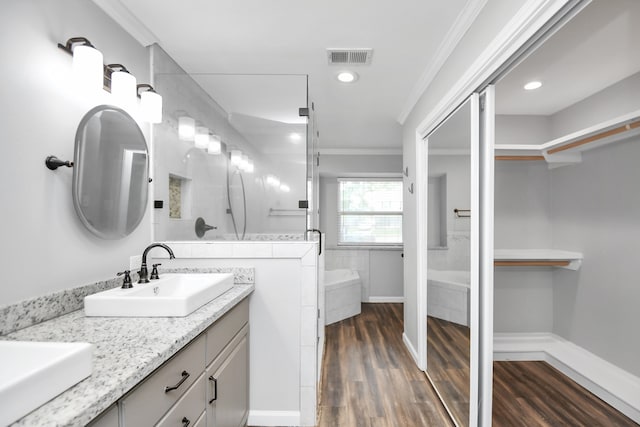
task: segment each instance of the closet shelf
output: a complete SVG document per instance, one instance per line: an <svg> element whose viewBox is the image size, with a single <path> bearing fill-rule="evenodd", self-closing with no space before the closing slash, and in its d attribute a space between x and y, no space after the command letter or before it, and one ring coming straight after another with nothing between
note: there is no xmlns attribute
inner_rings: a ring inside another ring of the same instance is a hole
<svg viewBox="0 0 640 427"><path fill-rule="evenodd" d="M571 270L578 270L582 264L583 256L581 253L562 250L550 249L495 249L494 254L494 264L496 267L511 266L530 266L553 267L563 268Z"/></svg>
<svg viewBox="0 0 640 427"><path fill-rule="evenodd" d="M495 160L525 160L530 161L545 160L551 168L572 164L580 163L582 159L582 152L613 143L640 134L640 110L615 118L541 144L495 144Z"/></svg>

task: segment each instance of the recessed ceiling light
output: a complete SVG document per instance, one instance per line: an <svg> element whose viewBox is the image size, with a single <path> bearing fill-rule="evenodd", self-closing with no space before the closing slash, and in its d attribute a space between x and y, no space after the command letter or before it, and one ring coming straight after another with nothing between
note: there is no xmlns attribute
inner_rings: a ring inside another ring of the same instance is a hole
<svg viewBox="0 0 640 427"><path fill-rule="evenodd" d="M337 79L341 82L346 83L351 83L356 81L358 77L357 73L350 71L342 71L337 75Z"/></svg>
<svg viewBox="0 0 640 427"><path fill-rule="evenodd" d="M543 84L539 81L532 81L525 84L524 87L525 90L534 90L540 88L542 85Z"/></svg>
<svg viewBox="0 0 640 427"><path fill-rule="evenodd" d="M302 137L299 133L293 132L294 133L290 133L289 138L294 142L299 142L302 138Z"/></svg>

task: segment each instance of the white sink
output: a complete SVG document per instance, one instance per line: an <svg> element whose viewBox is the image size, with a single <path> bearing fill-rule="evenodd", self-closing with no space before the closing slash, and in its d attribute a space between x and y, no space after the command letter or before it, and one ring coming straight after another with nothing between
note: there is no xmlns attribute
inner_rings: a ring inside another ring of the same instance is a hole
<svg viewBox="0 0 640 427"><path fill-rule="evenodd" d="M214 273L212 274L164 274L157 280L153 280L145 284L133 284L133 288L127 289L116 288L85 297L84 302L85 316L135 317L182 317L187 315L226 292L233 286L233 273Z"/></svg>
<svg viewBox="0 0 640 427"><path fill-rule="evenodd" d="M93 345L85 343L29 342L19 341L0 341L0 425L8 425L32 411L90 375L92 371L92 357Z"/></svg>

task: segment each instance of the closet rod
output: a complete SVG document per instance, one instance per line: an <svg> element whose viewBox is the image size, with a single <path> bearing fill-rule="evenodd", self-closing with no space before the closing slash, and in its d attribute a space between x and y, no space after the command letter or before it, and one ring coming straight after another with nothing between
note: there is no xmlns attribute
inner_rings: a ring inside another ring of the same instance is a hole
<svg viewBox="0 0 640 427"><path fill-rule="evenodd" d="M542 266L565 267L570 265L570 261L561 260L555 261L548 260L532 261L524 261L508 260L503 261L494 261L494 266Z"/></svg>
<svg viewBox="0 0 640 427"><path fill-rule="evenodd" d="M516 155L495 155L495 160L501 161L505 160L509 161L511 160L515 160L534 161L545 160L544 156L528 155L529 156L525 155L520 156Z"/></svg>
<svg viewBox="0 0 640 427"><path fill-rule="evenodd" d="M548 150L548 154L552 154L570 149L608 137L631 130L640 127L640 121L636 121L598 134L558 147Z"/></svg>

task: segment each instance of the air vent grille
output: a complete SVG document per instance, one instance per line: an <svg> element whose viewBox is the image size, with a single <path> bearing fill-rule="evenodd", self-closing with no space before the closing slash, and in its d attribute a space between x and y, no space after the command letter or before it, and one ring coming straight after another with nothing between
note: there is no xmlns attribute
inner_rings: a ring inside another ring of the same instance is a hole
<svg viewBox="0 0 640 427"><path fill-rule="evenodd" d="M327 49L328 59L329 64L350 64L369 65L371 62L373 49L367 48L360 48L358 49Z"/></svg>

